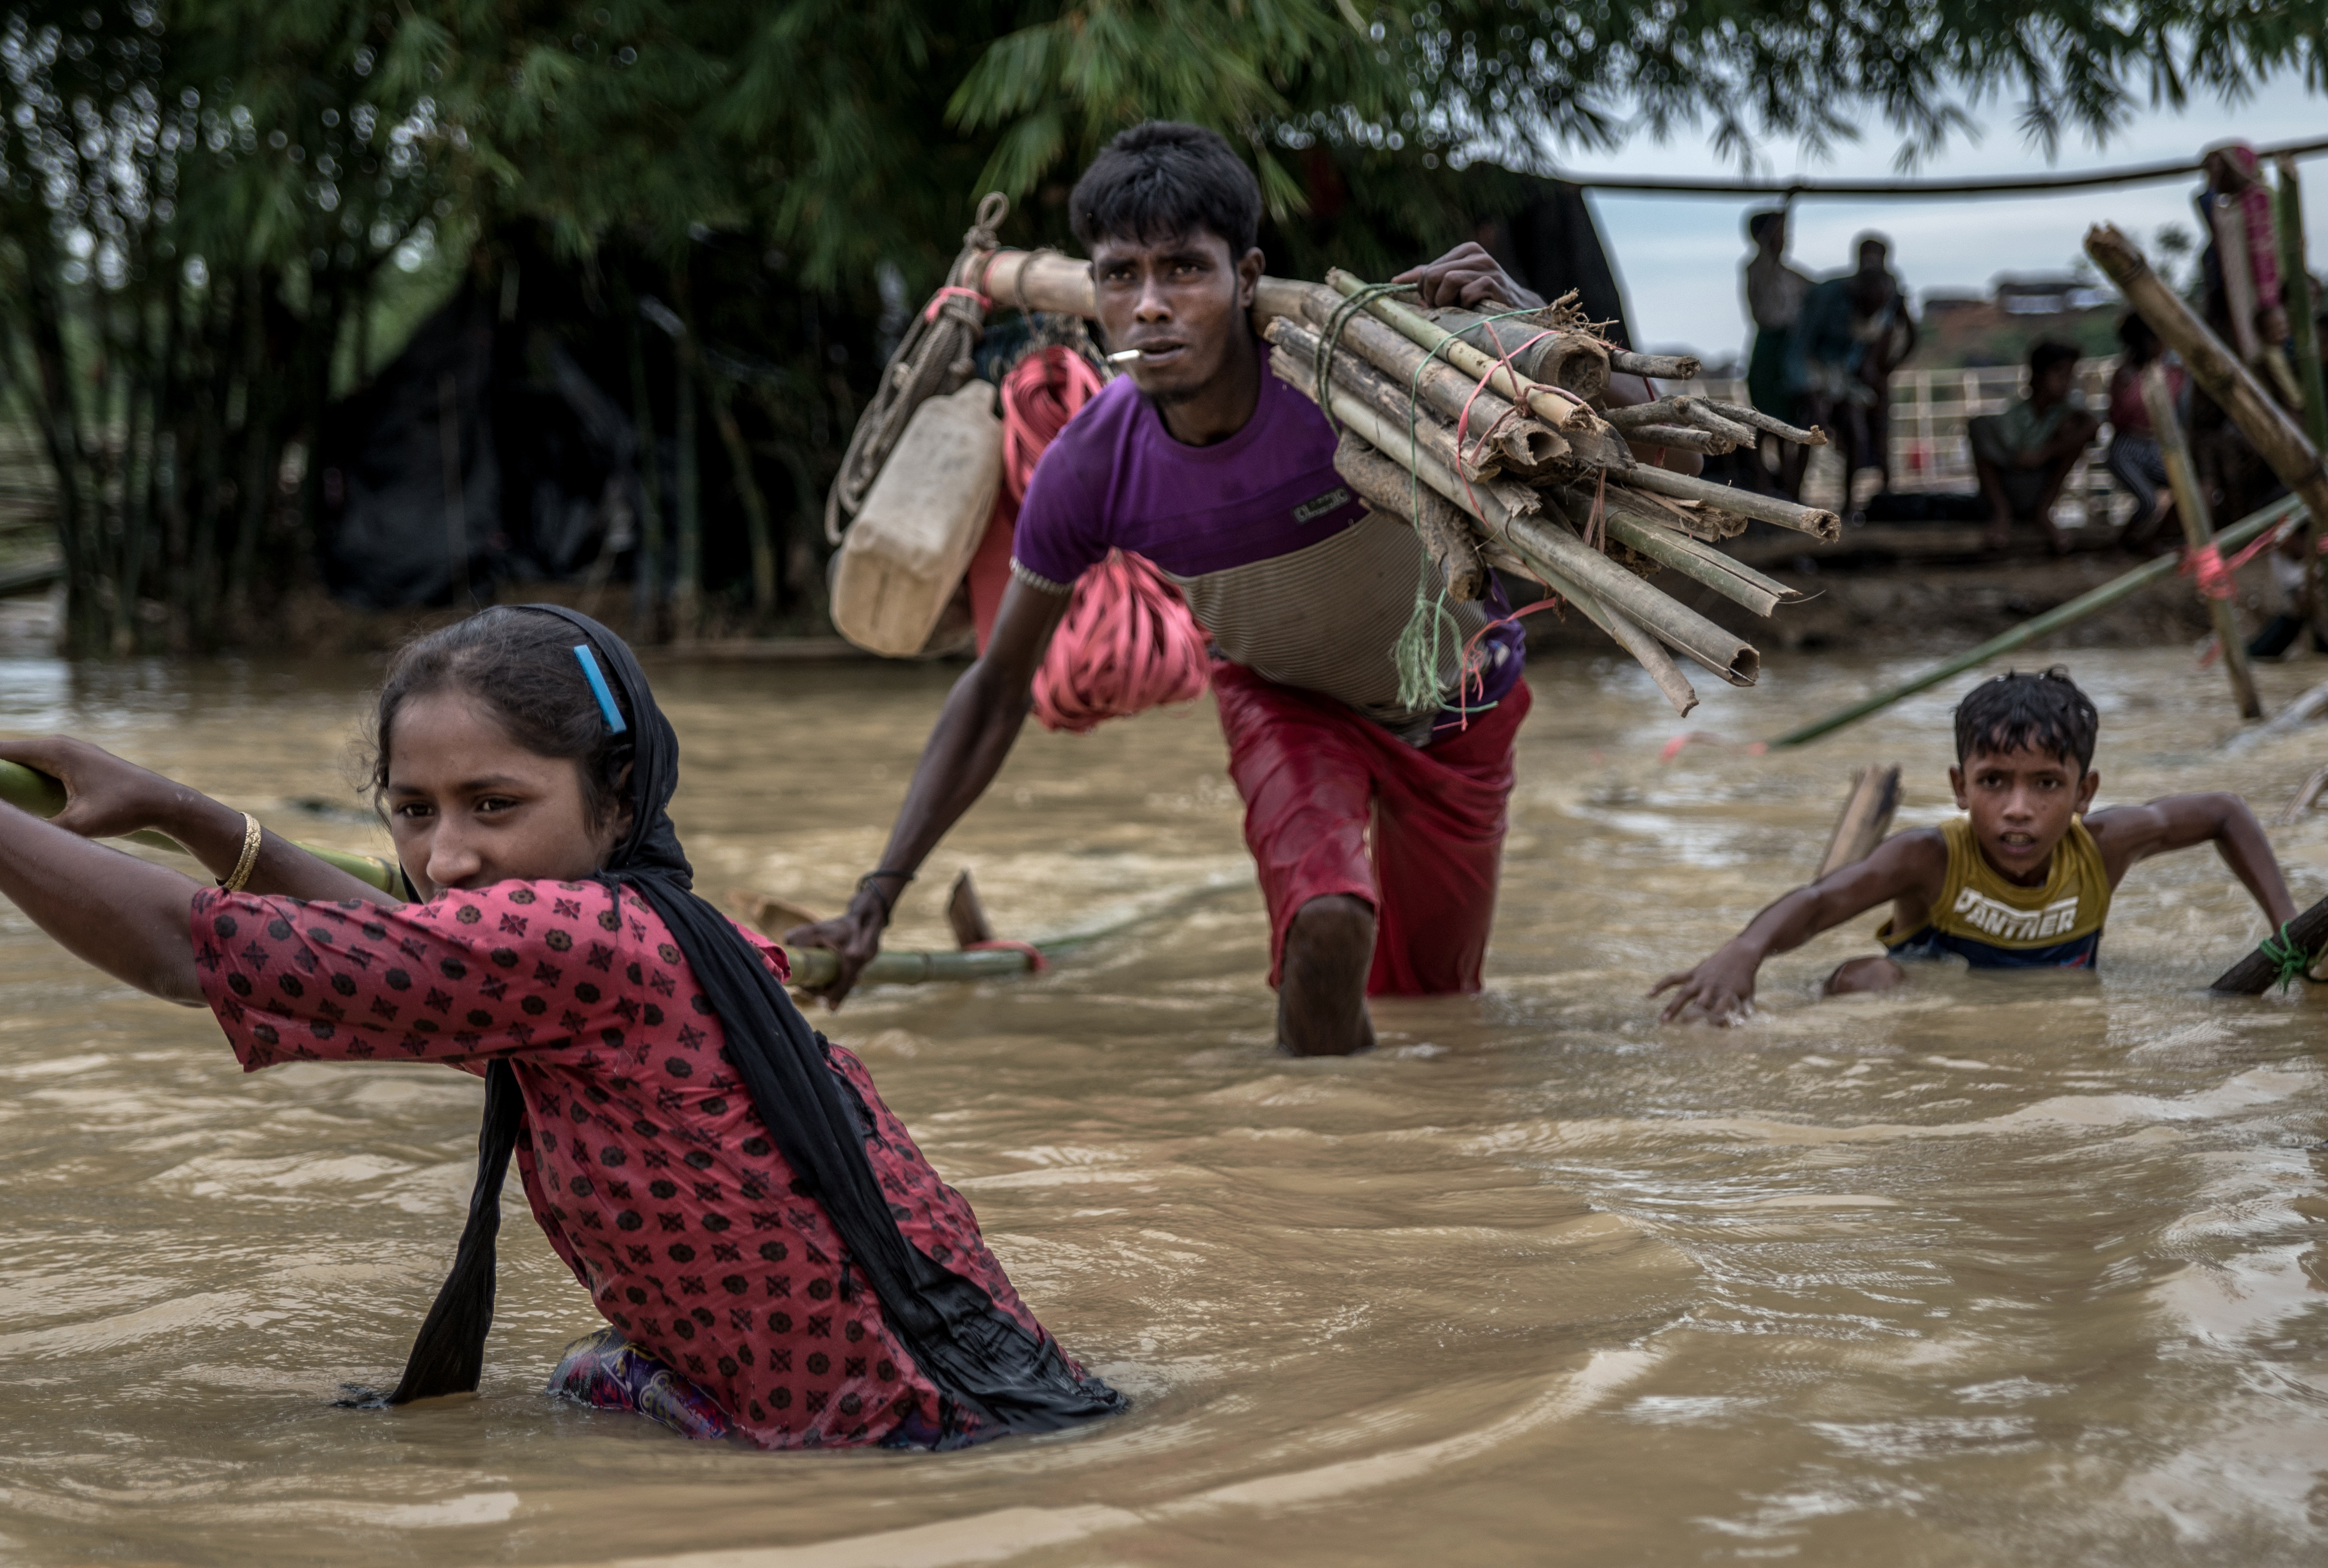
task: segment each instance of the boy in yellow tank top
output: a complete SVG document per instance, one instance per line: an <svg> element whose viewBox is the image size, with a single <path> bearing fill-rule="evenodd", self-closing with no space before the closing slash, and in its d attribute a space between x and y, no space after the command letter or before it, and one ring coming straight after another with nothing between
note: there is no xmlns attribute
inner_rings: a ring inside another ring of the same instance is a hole
<svg viewBox="0 0 2328 1568"><path fill-rule="evenodd" d="M2295 909L2262 828L2238 795L2221 792L2178 795L2087 814L2100 781L2091 768L2098 715L2086 696L2059 667L2036 674L2010 673L1983 683L1964 699L1955 715L1957 764L1949 775L1963 819L1893 835L1865 859L1780 897L1706 961L1662 980L1649 995L1677 991L1661 1016L1667 1022L1693 1006L1718 1023L1750 1015L1760 963L1889 900L1893 914L1876 934L1888 953L1848 961L1829 976L1826 993L1887 989L1905 979L1901 962L1955 955L1979 968L2091 968L2114 889L2133 864L2152 855L2211 842L2277 929L2294 917Z"/></svg>

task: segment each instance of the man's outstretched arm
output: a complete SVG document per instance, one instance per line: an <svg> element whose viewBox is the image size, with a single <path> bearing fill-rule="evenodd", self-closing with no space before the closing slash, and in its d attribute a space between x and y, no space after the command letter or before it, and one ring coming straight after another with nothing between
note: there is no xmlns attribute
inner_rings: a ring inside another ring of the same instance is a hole
<svg viewBox="0 0 2328 1568"><path fill-rule="evenodd" d="M878 869L899 873L915 871L941 838L984 793L1006 758L1031 706L1031 684L1069 597L1035 588L1014 576L1007 587L987 649L953 686L923 752ZM878 953L891 908L906 885L902 875L873 878L859 888L844 915L786 933L789 944L829 947L839 956L838 976L822 992L836 1009L852 988L859 973Z"/></svg>

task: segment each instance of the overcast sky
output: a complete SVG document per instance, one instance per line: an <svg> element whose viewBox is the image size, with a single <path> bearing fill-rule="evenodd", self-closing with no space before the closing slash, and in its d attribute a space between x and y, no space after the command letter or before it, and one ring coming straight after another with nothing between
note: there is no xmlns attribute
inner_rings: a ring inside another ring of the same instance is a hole
<svg viewBox="0 0 2328 1568"><path fill-rule="evenodd" d="M1816 277L1846 267L1854 236L1873 229L1892 239L1894 269L1920 300L1925 290L1984 293L1997 273L2060 273L2075 258L2089 224L2114 221L2149 249L2156 229L2170 221L2196 229L2190 197L2198 182L2187 180L2030 197L1912 201L1808 198L1797 202L1789 250L1796 263ZM1743 257L1742 216L1769 198L1655 196L1596 191L1590 198L1629 297L1637 340L1647 349L1686 348L1714 361L1742 351L1749 333L1737 283ZM2182 113L2140 112L2100 149L2072 136L2051 163L2023 144L2006 106L1981 140L1925 161L1914 177L1940 178L2072 171L2192 157L2211 142L2236 136L2259 146L2328 136L2328 98L2307 94L2291 76L2234 109L2204 99ZM1659 145L1642 136L1614 155L1574 155L1565 169L1588 174L1736 177L1702 136ZM1764 147L1762 175L1773 178L1892 178L1898 136L1879 128L1825 158L1806 158L1789 144ZM2315 275L2328 268L2328 155L2305 162L2308 253Z"/></svg>

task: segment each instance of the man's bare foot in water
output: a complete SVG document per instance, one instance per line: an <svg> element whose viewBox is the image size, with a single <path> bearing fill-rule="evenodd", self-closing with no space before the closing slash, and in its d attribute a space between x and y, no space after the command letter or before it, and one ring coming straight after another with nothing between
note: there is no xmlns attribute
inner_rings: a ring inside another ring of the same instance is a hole
<svg viewBox="0 0 2328 1568"><path fill-rule="evenodd" d="M1902 984L1907 978L1904 969L1895 961L1884 955L1870 955L1845 962L1831 973L1822 987L1823 994L1829 996L1885 991Z"/></svg>

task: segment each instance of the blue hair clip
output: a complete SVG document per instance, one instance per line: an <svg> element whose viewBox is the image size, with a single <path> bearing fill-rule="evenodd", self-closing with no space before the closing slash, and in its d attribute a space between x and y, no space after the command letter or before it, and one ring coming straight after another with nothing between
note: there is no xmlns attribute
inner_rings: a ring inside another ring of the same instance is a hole
<svg viewBox="0 0 2328 1568"><path fill-rule="evenodd" d="M576 644L573 651L601 709L610 734L622 734L627 728L590 644Z"/></svg>

